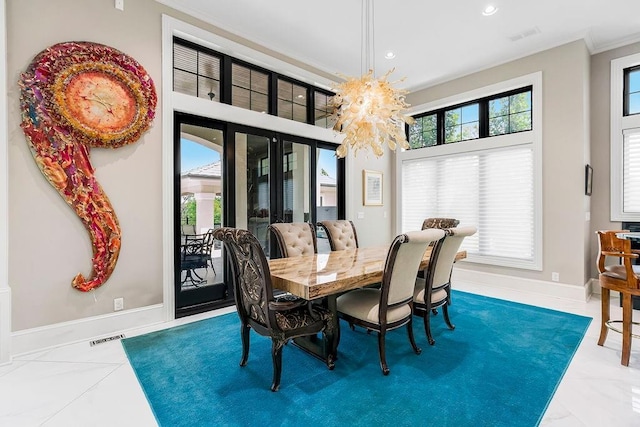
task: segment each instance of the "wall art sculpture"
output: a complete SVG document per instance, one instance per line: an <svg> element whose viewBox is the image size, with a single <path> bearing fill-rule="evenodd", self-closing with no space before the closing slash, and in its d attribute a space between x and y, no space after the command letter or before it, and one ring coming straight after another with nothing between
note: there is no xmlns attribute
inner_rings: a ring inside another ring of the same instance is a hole
<svg viewBox="0 0 640 427"><path fill-rule="evenodd" d="M81 291L89 291L103 285L113 272L118 259L121 243L121 231L118 220L110 201L95 177L89 154L89 147L116 148L136 142L149 127L154 117L157 99L153 81L141 65L131 57L111 47L91 42L66 42L51 46L38 54L20 78L22 127L34 159L47 179L79 217L89 233L93 249L91 277L86 278L79 272L72 281L72 286Z"/></svg>

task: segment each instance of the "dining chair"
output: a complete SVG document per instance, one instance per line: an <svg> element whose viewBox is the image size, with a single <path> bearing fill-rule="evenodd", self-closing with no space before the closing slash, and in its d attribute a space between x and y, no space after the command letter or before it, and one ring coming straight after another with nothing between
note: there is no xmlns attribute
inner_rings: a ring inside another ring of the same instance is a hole
<svg viewBox="0 0 640 427"><path fill-rule="evenodd" d="M293 223L271 223L268 228L274 236L281 256L286 258L291 257L307 255L312 255L317 253L317 244L315 228L312 223L303 222Z"/></svg>
<svg viewBox="0 0 640 427"><path fill-rule="evenodd" d="M447 229L444 237L436 242L432 250L430 261L423 278L416 276L413 300L413 308L414 314L423 317L426 335L430 346L435 344L430 327L431 311L442 306L444 320L450 330L456 329L449 319L448 307L451 295L451 277L453 265L457 253L465 237L471 236L477 232L477 228L472 226Z"/></svg>
<svg viewBox="0 0 640 427"><path fill-rule="evenodd" d="M599 253L597 264L601 289L601 325L598 345L603 346L606 340L609 329L622 334L622 347L621 364L625 366L629 365L632 337L640 338L640 336L632 333L632 325L640 324L633 321L632 296L640 296L640 266L633 266L631 261L637 259L640 255L632 252L630 240L618 238L617 234L620 230L596 231L599 238ZM610 294L611 290L619 292L622 303L622 320L610 320ZM614 265L606 265L607 259L611 257L616 258L622 262ZM622 323L622 330L615 326Z"/></svg>
<svg viewBox="0 0 640 427"><path fill-rule="evenodd" d="M432 228L445 229L454 228L458 226L460 222L459 220L452 218L445 218L434 217L430 218L426 218L423 222L422 227L423 230L428 228Z"/></svg>
<svg viewBox="0 0 640 427"><path fill-rule="evenodd" d="M280 385L282 366L282 350L284 345L293 338L304 336L314 336L320 333L324 334L324 343L332 343L337 326L337 319L333 313L304 299L293 297L289 294L281 297L274 296L269 266L263 249L256 237L247 230L225 227L214 230L215 239L222 241L230 260L236 306L241 325L242 354L240 364L243 368L247 363L250 344L250 330L253 329L257 334L271 338L272 342L271 350L273 369L272 391L277 391ZM335 351L330 344L326 344L329 356L326 363L329 369L334 369Z"/></svg>
<svg viewBox="0 0 640 427"><path fill-rule="evenodd" d="M441 239L445 234L444 230L428 229L428 230L408 232L397 236L393 241L388 251L383 273L382 284L380 288L364 288L350 291L338 297L336 301L338 316L348 322L352 329L357 325L378 333L378 344L381 369L384 375L388 375L390 371L386 362L385 341L386 332L406 325L410 343L415 353L420 354L421 350L416 344L413 333L412 319L413 292L416 275L425 252L430 242Z"/></svg>
<svg viewBox="0 0 640 427"><path fill-rule="evenodd" d="M326 220L318 222L318 226L323 228L328 238L330 247L332 251L358 248L358 240L355 227L352 221L348 220Z"/></svg>

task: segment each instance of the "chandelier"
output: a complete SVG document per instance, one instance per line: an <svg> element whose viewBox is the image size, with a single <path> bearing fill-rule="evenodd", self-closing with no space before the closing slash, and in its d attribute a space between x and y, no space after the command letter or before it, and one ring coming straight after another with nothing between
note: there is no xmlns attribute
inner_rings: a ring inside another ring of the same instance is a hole
<svg viewBox="0 0 640 427"><path fill-rule="evenodd" d="M375 56L373 30L373 0L363 0L362 69L368 68L367 73L358 78L342 76L346 81L333 87L337 94L330 101L336 121L333 129L345 135L343 142L335 151L338 158L346 157L350 147L356 156L359 149L370 149L377 158L383 155L385 143L391 151L396 149L398 145L403 148L409 148L405 135L404 123L412 124L414 119L402 113L410 106L405 101L406 91L393 88L394 83L387 80L393 69L380 78L375 77Z"/></svg>

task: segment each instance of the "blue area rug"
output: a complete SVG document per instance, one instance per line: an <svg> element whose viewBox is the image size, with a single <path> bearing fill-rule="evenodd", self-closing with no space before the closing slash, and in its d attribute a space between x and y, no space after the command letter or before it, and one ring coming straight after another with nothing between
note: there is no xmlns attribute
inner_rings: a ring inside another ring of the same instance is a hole
<svg viewBox="0 0 640 427"><path fill-rule="evenodd" d="M591 318L460 292L453 292L450 314L456 330L448 331L440 313L432 321L435 346L428 346L421 318L414 317L414 329L422 354L417 356L412 351L404 328L387 333L387 359L391 372L386 378L380 371L376 334L367 335L362 329L350 330L344 322L335 370L329 371L323 363L291 345L285 346L283 354L283 371L280 392L274 393L269 390L272 377L271 340L251 332L251 347L247 367L239 367L241 351L239 319L234 313L136 337L124 339L122 343L159 424L163 426L240 426L267 425L406 426L427 425L450 426L536 426L544 412L589 325Z"/></svg>

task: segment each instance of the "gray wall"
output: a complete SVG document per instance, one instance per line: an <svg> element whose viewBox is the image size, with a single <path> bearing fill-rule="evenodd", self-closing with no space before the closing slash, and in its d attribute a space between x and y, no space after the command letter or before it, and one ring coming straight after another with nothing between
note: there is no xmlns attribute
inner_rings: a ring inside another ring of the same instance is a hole
<svg viewBox="0 0 640 427"><path fill-rule="evenodd" d="M595 230L610 229L617 229L621 228L621 222L610 222L610 85L610 73L612 60L640 52L640 42L597 54L591 56L591 82L590 86L591 94L591 136L592 164L594 173L591 215L592 223L591 232L589 237L591 242L589 257L591 261L588 266L591 277L598 277L595 261L598 249L598 245Z"/></svg>
<svg viewBox="0 0 640 427"><path fill-rule="evenodd" d="M406 101L415 106L542 70L543 88L543 235L543 268L542 272L482 265L460 264L458 267L493 273L547 281L551 281L551 272L560 272L560 283L578 286L583 286L588 279L585 267L585 246L586 236L585 214L588 208L588 201L584 193L584 166L588 159L589 148L588 122L589 53L583 40L571 43L410 94Z"/></svg>

